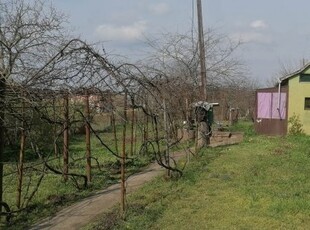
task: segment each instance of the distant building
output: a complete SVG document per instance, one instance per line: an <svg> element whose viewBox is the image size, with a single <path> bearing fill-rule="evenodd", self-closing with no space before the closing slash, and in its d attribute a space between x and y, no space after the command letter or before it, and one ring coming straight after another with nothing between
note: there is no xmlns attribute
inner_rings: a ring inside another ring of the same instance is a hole
<svg viewBox="0 0 310 230"><path fill-rule="evenodd" d="M257 132L262 134L277 135L285 135L288 131L288 119L295 115L299 116L303 129L307 135L310 135L310 63L298 70L290 74L279 79L279 82L277 86L273 88L262 89L258 89L256 93L256 114L255 127Z"/></svg>

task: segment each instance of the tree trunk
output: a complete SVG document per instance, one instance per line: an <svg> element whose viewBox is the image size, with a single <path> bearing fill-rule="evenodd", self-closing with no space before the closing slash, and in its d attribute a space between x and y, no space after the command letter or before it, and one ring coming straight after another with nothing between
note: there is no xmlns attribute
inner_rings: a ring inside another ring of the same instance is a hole
<svg viewBox="0 0 310 230"><path fill-rule="evenodd" d="M5 114L5 104L6 84L6 80L4 75L2 73L0 76L0 202L4 201L3 200L3 172L4 152L4 140L5 126L4 122ZM2 210L2 206L0 209L0 213Z"/></svg>

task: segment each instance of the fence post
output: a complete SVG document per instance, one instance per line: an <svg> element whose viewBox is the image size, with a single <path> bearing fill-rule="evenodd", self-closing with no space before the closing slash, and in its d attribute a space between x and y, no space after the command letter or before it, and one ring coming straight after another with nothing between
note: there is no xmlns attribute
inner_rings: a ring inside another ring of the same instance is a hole
<svg viewBox="0 0 310 230"><path fill-rule="evenodd" d="M63 176L65 183L68 179L68 172L69 154L69 96L68 92L65 92L64 99L64 122L63 126L64 131L63 136L64 140L63 141Z"/></svg>
<svg viewBox="0 0 310 230"><path fill-rule="evenodd" d="M131 123L131 142L130 151L130 155L133 156L134 142L134 129L135 121L135 117L134 102L132 106Z"/></svg>
<svg viewBox="0 0 310 230"><path fill-rule="evenodd" d="M85 122L86 146L86 170L87 180L89 184L91 181L91 152L90 133L90 124L89 126L90 119L90 115L89 98L89 94L86 90L85 101Z"/></svg>
<svg viewBox="0 0 310 230"><path fill-rule="evenodd" d="M126 134L127 116L127 90L125 90L124 103L124 116L123 135L122 151L121 164L121 215L124 220L125 218L126 205L125 203L126 191L125 182L125 178L126 156Z"/></svg>
<svg viewBox="0 0 310 230"><path fill-rule="evenodd" d="M23 97L22 99L22 109L21 107L22 119L21 129L20 146L19 159L18 168L18 180L17 193L17 197L16 204L18 209L20 209L21 201L22 186L23 180L23 165L24 161L25 143L26 136L25 133L25 102Z"/></svg>
<svg viewBox="0 0 310 230"><path fill-rule="evenodd" d="M59 156L58 152L57 143L57 131L56 116L56 99L57 98L53 97L53 118L54 122L53 126L53 130L54 146L54 151L55 157L58 157Z"/></svg>
<svg viewBox="0 0 310 230"><path fill-rule="evenodd" d="M164 98L163 102L164 116L164 127L165 131L166 147L166 155L165 153L166 164L169 168L170 166L170 160L169 143L169 133L168 120L167 113L166 102ZM171 172L168 168L166 171L166 175L168 179L171 175Z"/></svg>
<svg viewBox="0 0 310 230"><path fill-rule="evenodd" d="M0 76L0 202L4 201L3 200L3 178L4 158L4 143L5 133L4 135L5 125L4 121L5 115L5 109L6 81L5 75L1 73ZM2 205L0 208L0 213L2 210ZM1 221L1 217L0 219Z"/></svg>

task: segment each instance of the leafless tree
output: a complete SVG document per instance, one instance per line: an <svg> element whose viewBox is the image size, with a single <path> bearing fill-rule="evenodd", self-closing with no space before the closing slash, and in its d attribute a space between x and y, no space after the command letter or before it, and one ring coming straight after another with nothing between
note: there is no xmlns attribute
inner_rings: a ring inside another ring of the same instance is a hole
<svg viewBox="0 0 310 230"><path fill-rule="evenodd" d="M268 87L272 87L278 84L279 82L279 78L281 78L290 74L291 74L307 65L308 63L307 59L303 58L296 61L280 61L279 64L279 69L269 80L268 78L267 85Z"/></svg>
<svg viewBox="0 0 310 230"><path fill-rule="evenodd" d="M195 37L188 34L181 34L165 33L159 38L147 40L147 44L151 47L148 58L144 59L143 63L146 73L161 90L160 94L167 98L167 102L184 121L186 112L185 103L185 99L191 102L200 100L199 89L200 84L199 69L199 64L198 43ZM231 93L246 87L251 88L252 81L247 78L247 71L241 60L236 56L235 52L241 44L233 42L226 36L218 33L214 30L209 29L205 34L206 59L207 75L207 93L209 102L219 102L220 91L226 89L231 89ZM175 108L179 108L178 112Z"/></svg>
<svg viewBox="0 0 310 230"><path fill-rule="evenodd" d="M43 73L50 73L54 67L44 68L49 59L50 60L65 42L67 33L64 29L65 16L59 13L51 6L45 5L43 1L36 0L31 3L21 0L6 0L0 2L0 109L0 201L2 201L3 181L2 182L4 154L5 112L8 107L12 107L13 101L6 92L14 90L20 85L27 86L34 86L39 83ZM45 68L39 75L38 70Z"/></svg>

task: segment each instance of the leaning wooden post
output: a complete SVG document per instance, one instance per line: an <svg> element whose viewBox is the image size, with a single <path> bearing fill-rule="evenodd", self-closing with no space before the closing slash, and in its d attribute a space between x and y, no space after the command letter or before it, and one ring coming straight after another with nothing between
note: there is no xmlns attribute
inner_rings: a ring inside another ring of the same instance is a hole
<svg viewBox="0 0 310 230"><path fill-rule="evenodd" d="M69 97L68 92L65 92L64 99L64 119L63 130L64 128L63 135L63 139L64 137L63 144L63 176L65 183L68 179L68 172L69 154Z"/></svg>
<svg viewBox="0 0 310 230"><path fill-rule="evenodd" d="M86 145L86 170L87 180L89 184L91 181L91 151L90 134L90 123L89 125L90 119L90 115L89 100L89 96L88 92L86 92L85 99L85 121Z"/></svg>
<svg viewBox="0 0 310 230"><path fill-rule="evenodd" d="M24 98L22 98L23 102L22 101L22 106L21 110L22 116L21 130L20 145L19 157L18 172L18 177L17 196L16 205L19 210L21 206L21 195L22 191L23 173L24 154L25 150L25 141L26 137L25 132L25 105Z"/></svg>
<svg viewBox="0 0 310 230"><path fill-rule="evenodd" d="M126 134L127 116L127 90L125 90L124 101L124 113L123 132L123 139L122 148L121 167L121 215L124 219L125 217L126 206L125 201L126 193L125 178L125 174L126 148Z"/></svg>
<svg viewBox="0 0 310 230"><path fill-rule="evenodd" d="M119 153L118 148L118 140L117 135L116 122L115 118L114 109L112 108L111 114L111 118L113 130L114 137L115 149L115 150L117 154Z"/></svg>

